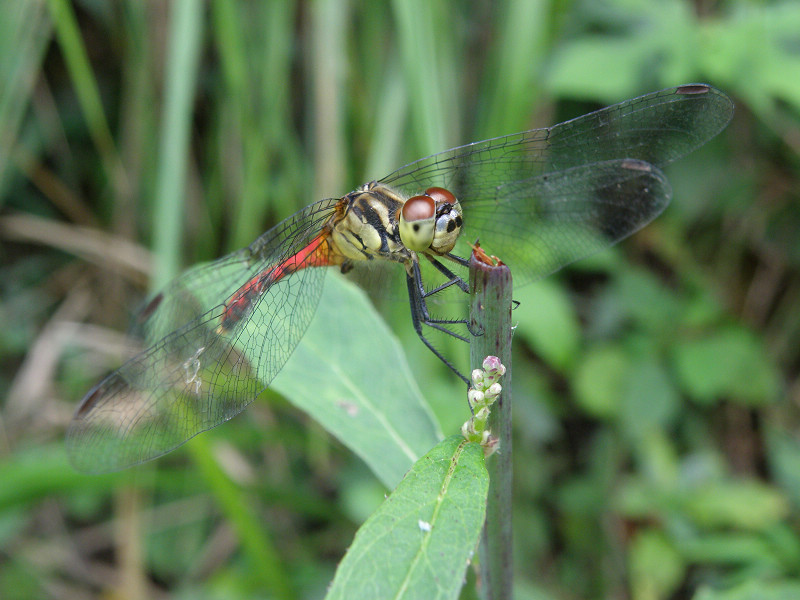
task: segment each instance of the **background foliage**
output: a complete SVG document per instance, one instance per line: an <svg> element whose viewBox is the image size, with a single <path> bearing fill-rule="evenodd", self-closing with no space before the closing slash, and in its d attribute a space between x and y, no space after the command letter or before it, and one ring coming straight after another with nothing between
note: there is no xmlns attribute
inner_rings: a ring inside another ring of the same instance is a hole
<svg viewBox="0 0 800 600"><path fill-rule="evenodd" d="M0 597L234 597L321 598L356 528L378 506L386 490L362 463L274 391L240 417L150 467L105 477L81 477L66 466L62 434L77 400L99 376L119 363L128 318L149 287L182 267L245 245L273 223L314 200L343 193L418 157L461 143L549 124L655 89L696 81L709 82L735 97L738 113L724 135L670 169L674 203L658 221L620 247L515 293L519 302L515 357L515 550L518 599L604 598L729 600L800 597L800 448L799 423L800 253L800 5L794 2L648 0L455 2L192 2L28 1L0 6L0 314L5 325L0 332ZM405 307L389 312L412 368L448 435L467 415L461 385L415 339Z"/></svg>

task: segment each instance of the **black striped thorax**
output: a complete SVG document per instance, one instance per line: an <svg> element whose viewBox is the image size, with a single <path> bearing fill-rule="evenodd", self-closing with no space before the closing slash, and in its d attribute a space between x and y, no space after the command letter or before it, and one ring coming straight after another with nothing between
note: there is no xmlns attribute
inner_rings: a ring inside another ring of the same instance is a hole
<svg viewBox="0 0 800 600"><path fill-rule="evenodd" d="M405 247L400 239L398 219L399 212L406 199L391 188L372 182L343 197L332 227L330 240L336 251L347 259L354 260L372 260L377 258L405 263L411 259L412 252Z"/></svg>

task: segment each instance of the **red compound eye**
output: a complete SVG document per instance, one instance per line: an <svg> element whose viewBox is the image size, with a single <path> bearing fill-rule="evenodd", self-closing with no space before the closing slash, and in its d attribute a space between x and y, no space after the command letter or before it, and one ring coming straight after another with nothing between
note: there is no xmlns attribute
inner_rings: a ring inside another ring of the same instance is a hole
<svg viewBox="0 0 800 600"><path fill-rule="evenodd" d="M422 196L414 196L406 201L402 208L402 218L409 223L413 222L433 218L435 214L435 203L433 198L428 195Z"/></svg>
<svg viewBox="0 0 800 600"><path fill-rule="evenodd" d="M453 193L448 190L444 188L438 187L431 187L426 190L425 193L436 201L443 202L450 204L454 204L457 202L456 198Z"/></svg>

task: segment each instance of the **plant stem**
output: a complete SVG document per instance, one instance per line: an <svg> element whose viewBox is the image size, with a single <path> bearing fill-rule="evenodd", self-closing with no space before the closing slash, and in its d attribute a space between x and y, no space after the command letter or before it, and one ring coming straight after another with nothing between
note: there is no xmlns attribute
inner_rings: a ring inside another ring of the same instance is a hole
<svg viewBox="0 0 800 600"><path fill-rule="evenodd" d="M511 326L512 282L510 270L504 264L492 265L486 256L474 252L470 260L471 326L482 333L473 337L471 345L471 368L479 368L486 356L491 355L499 357L507 372L502 380L502 392L493 408L488 424L493 435L499 439L499 450L487 461L490 483L486 520L480 545L481 584L481 596L487 600L503 600L512 598L512 531L511 508L512 472L511 404L512 392L511 348L512 330Z"/></svg>

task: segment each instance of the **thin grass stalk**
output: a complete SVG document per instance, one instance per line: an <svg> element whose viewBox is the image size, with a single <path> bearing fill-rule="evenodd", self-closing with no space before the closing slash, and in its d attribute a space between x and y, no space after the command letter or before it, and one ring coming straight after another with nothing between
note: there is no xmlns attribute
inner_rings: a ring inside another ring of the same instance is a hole
<svg viewBox="0 0 800 600"><path fill-rule="evenodd" d="M154 286L159 289L178 273L182 265L181 252L186 175L189 157L190 127L199 60L202 25L202 5L194 0L183 0L172 5L165 87L165 101L162 124L162 137L160 141L153 228L154 233L153 242L157 262Z"/></svg>
<svg viewBox="0 0 800 600"><path fill-rule="evenodd" d="M89 61L87 51L81 35L76 16L72 6L67 0L49 0L48 5L58 41L64 57L71 78L92 139L99 152L104 170L114 192L127 196L128 185L127 176L118 153L106 118L98 84Z"/></svg>
<svg viewBox="0 0 800 600"><path fill-rule="evenodd" d="M453 93L459 87L453 82L450 74L457 71L457 66L451 58L457 53L449 47L456 43L454 35L446 35L445 29L437 18L441 13L436 4L417 0L392 2L393 13L395 18L403 71L410 100L411 128L414 132L417 151L422 157L455 145L460 136L458 129L460 108L458 93Z"/></svg>

